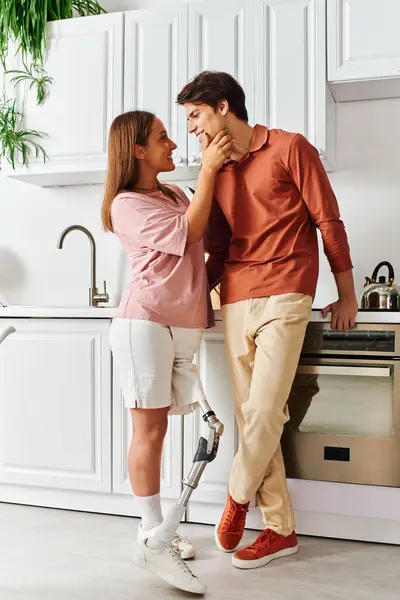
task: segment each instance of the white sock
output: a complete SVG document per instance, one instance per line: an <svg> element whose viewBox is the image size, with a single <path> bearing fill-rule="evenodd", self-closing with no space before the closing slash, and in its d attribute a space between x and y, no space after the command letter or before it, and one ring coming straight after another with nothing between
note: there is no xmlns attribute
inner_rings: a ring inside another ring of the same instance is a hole
<svg viewBox="0 0 400 600"><path fill-rule="evenodd" d="M163 522L163 516L161 506L160 497L159 493L152 496L145 497L139 496L135 496L136 503L139 509L139 513L141 517L143 530L146 531L158 526Z"/></svg>
<svg viewBox="0 0 400 600"><path fill-rule="evenodd" d="M177 504L171 507L168 511L161 525L157 529L155 536L155 538L166 544L170 545L176 532L178 528L186 508L186 507Z"/></svg>

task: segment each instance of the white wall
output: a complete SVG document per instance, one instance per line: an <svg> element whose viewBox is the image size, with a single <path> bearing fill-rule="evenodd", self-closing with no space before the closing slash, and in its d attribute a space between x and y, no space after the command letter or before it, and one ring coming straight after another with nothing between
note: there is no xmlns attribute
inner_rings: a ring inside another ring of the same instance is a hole
<svg viewBox="0 0 400 600"><path fill-rule="evenodd" d="M360 293L364 284L364 277L371 274L377 263L385 259L392 263L399 283L400 283L400 239L398 235L400 219L400 99L385 100L337 104L337 171L329 175L337 197L350 242L357 292ZM326 259L322 255L320 279L314 305L319 306L328 303L335 294L335 286Z"/></svg>
<svg viewBox="0 0 400 600"><path fill-rule="evenodd" d="M90 244L82 233L74 232L66 239L63 250L57 250L56 243L61 230L71 224L83 224L91 230L96 239L98 252L98 285L107 278L112 304L118 303L123 283L128 275L126 263L113 235L102 233L99 214L102 197L102 186L92 186L51 189L43 189L0 177L0 290L11 304L38 305L86 305L90 280ZM400 99L378 101L350 103L338 105L338 171L331 175L331 180L339 202L351 245L357 289L361 291L365 275L370 275L375 265L382 260L390 260L400 280L400 240L397 235L400 218L400 176L395 173L399 171L400 151ZM320 280L314 306L321 306L335 298L335 287L326 259L322 256Z"/></svg>

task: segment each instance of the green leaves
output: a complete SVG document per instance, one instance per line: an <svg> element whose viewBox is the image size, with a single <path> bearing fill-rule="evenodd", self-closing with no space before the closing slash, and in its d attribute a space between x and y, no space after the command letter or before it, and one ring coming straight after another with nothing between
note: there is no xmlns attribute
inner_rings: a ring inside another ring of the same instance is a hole
<svg viewBox="0 0 400 600"><path fill-rule="evenodd" d="M73 0L72 3L73 8L77 11L80 16L91 15L98 15L106 12L99 4L96 0Z"/></svg>
<svg viewBox="0 0 400 600"><path fill-rule="evenodd" d="M47 4L47 0L0 0L0 36L3 58L4 60L7 49L5 43L11 41L16 41L19 43L18 50L22 52L24 58L29 55L32 57L33 61L41 63L46 42Z"/></svg>
<svg viewBox="0 0 400 600"><path fill-rule="evenodd" d="M12 70L6 71L6 75L12 74L16 75L9 81L15 86L23 82L30 82L29 89L36 87L36 92L37 104L40 105L44 103L49 91L49 87L53 81L53 78L47 76L45 71L41 65L33 63L29 66L23 61L24 70Z"/></svg>
<svg viewBox="0 0 400 600"><path fill-rule="evenodd" d="M15 170L15 162L20 154L22 164L27 165L33 153L37 159L42 155L44 162L48 159L46 152L38 143L38 139L46 135L33 129L22 130L21 123L23 116L23 112L16 107L16 101L3 96L0 102L0 164L5 158Z"/></svg>

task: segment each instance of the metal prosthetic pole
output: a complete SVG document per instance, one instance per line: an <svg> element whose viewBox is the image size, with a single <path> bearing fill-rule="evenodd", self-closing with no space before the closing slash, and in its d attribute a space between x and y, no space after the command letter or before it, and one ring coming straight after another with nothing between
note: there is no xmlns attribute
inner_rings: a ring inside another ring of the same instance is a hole
<svg viewBox="0 0 400 600"><path fill-rule="evenodd" d="M224 427L210 407L205 399L199 404L203 413L202 418L207 423L209 428L208 433L208 438L201 437L199 441L197 450L193 460L193 464L187 477L183 479L184 487L177 504L186 507L192 493L197 487L203 473L207 465L215 459L218 451L219 444L219 440L223 433Z"/></svg>

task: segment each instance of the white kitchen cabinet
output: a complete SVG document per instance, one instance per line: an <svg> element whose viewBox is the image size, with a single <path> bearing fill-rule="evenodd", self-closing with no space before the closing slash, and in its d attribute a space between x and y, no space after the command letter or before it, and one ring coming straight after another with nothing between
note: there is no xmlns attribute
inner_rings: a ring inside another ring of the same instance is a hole
<svg viewBox="0 0 400 600"><path fill-rule="evenodd" d="M188 64L187 46L188 42L188 9L185 4L174 7L161 8L150 10L135 10L125 14L125 44L124 111L141 109L154 112L163 122L171 138L178 145L174 155L174 160L177 167L184 167L187 163L187 127L182 108L176 105L177 95L187 82Z"/></svg>
<svg viewBox="0 0 400 600"><path fill-rule="evenodd" d="M197 364L208 402L218 417L224 424L224 433L220 440L219 451L215 460L206 467L198 487L193 493L188 505L187 519L194 522L215 523L220 517L225 504L229 478L232 462L238 446L238 433L234 413L234 404L230 382L223 335L220 322L215 329L205 332L200 350L197 357ZM185 476L189 472L198 443L201 436L207 437L207 426L202 419L201 411L198 410L191 415L184 418L184 466Z"/></svg>
<svg viewBox="0 0 400 600"><path fill-rule="evenodd" d="M189 80L204 70L223 71L229 73L237 79L244 89L246 96L246 105L248 110L250 124L254 123L254 78L255 74L254 37L254 0L222 0L217 3L208 1L189 4L189 44L188 48L189 64ZM200 164L201 154L200 146L194 135L189 135L188 158L190 165Z"/></svg>
<svg viewBox="0 0 400 600"><path fill-rule="evenodd" d="M47 73L54 79L47 102L41 107L36 106L34 91L18 86L17 100L25 106L24 126L45 132L49 136L41 142L51 159L44 165L42 158L32 158L27 168L19 166L15 172L5 164L5 174L43 186L100 183L105 179L108 130L113 118L124 110L145 109L154 112L162 119L177 147L174 156L177 169L172 173L162 175L160 179L187 180L196 178L201 159L201 150L197 139L188 133L183 108L175 105L177 95L186 82L205 69L230 72L244 87L250 124L258 123L303 133L317 147L327 167L334 157L335 115L333 98L326 84L326 17L325 0L222 0L217 3L209 1L154 8L53 22L48 27ZM18 56L15 63L8 66L20 67Z"/></svg>
<svg viewBox="0 0 400 600"><path fill-rule="evenodd" d="M97 492L111 492L111 360L108 348L109 320L71 319L0 319L0 329L12 324L18 330L5 340L0 348L0 483L5 484Z"/></svg>
<svg viewBox="0 0 400 600"><path fill-rule="evenodd" d="M333 81L354 80L391 77L398 77L400 73L400 38L399 34L400 12L400 2L396 0L334 0L327 0L328 18L328 80Z"/></svg>
<svg viewBox="0 0 400 600"><path fill-rule="evenodd" d="M84 183L95 183L103 181L107 162L107 147L108 131L114 117L122 112L123 38L123 13L54 21L48 25L48 51L45 65L48 75L53 78L48 99L42 106L37 106L35 92L21 85L17 87L17 102L24 105L23 127L44 132L48 135L40 142L49 156L49 160L45 165L42 158L31 158L28 168L19 166L14 173L6 164L6 174L41 185L64 185ZM19 55L15 61L14 68L21 68Z"/></svg>
<svg viewBox="0 0 400 600"><path fill-rule="evenodd" d="M132 496L132 491L128 477L127 462L128 453L131 437L131 420L129 411L125 408L121 389L114 370L113 385L113 484L112 489L113 493ZM183 431L182 416L171 416L169 420L168 431L164 443L161 470L161 486L160 493L162 499L172 499L176 500L179 496L182 488L183 438ZM132 505L135 512L134 499Z"/></svg>
<svg viewBox="0 0 400 600"><path fill-rule="evenodd" d="M326 83L326 21L325 0L256 0L255 13L256 74L255 81L256 121L267 126L302 133L317 149L328 170L334 161L335 121L335 110L333 98Z"/></svg>

